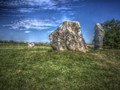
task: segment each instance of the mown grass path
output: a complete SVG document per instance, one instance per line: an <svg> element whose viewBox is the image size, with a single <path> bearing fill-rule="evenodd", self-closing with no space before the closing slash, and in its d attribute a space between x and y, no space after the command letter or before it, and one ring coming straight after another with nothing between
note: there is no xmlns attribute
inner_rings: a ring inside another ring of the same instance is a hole
<svg viewBox="0 0 120 90"><path fill-rule="evenodd" d="M50 48L52 47L44 46L39 46L31 48L29 48L25 46L1 46L0 49L0 90L120 90L120 50L92 50L86 53L79 52L75 51L66 51L62 52L58 51L54 51Z"/></svg>

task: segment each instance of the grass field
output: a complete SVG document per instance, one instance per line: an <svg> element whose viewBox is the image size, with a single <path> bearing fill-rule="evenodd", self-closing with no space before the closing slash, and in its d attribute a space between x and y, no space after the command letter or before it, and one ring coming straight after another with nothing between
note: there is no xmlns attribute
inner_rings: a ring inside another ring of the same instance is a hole
<svg viewBox="0 0 120 90"><path fill-rule="evenodd" d="M86 53L71 51L63 51L65 52L54 51L48 46L38 46L30 48L26 46L0 46L0 90L120 90L120 50L90 50L90 51Z"/></svg>

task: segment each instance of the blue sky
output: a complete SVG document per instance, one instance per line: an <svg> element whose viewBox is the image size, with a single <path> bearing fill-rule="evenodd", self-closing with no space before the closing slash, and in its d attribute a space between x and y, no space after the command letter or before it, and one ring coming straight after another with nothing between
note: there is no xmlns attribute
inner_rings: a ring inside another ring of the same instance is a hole
<svg viewBox="0 0 120 90"><path fill-rule="evenodd" d="M92 41L94 34L94 27L96 23L102 23L109 20L113 19L119 19L120 21L120 1L118 0L1 0L0 3L0 40L9 40L20 41L39 42L49 42L49 37L50 33L57 29L57 27L65 21L79 21L81 25L82 31L83 36L86 42L86 43L90 43Z"/></svg>

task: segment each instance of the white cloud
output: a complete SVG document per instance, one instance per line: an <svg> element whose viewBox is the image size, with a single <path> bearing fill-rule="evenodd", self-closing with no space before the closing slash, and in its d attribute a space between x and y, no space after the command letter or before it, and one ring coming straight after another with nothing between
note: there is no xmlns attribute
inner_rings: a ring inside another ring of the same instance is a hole
<svg viewBox="0 0 120 90"><path fill-rule="evenodd" d="M64 7L65 6L57 8L57 10L67 10L72 8Z"/></svg>
<svg viewBox="0 0 120 90"><path fill-rule="evenodd" d="M14 6L12 7L19 6L26 7L27 6L32 7L36 6L34 7L38 6L42 9L48 9L53 10L51 9L60 10L62 9L63 10L71 9L70 8L65 6L65 4L68 4L70 2L75 2L79 0L13 0L11 1L2 1L1 0L0 5L5 6ZM29 12L29 10L23 9L19 10L22 12ZM61 6L58 5L62 4L61 5Z"/></svg>
<svg viewBox="0 0 120 90"><path fill-rule="evenodd" d="M5 27L9 27L9 29L20 30L27 30L31 29L38 30L49 29L49 28L57 26L57 23L54 22L49 20L45 20L33 19L28 19L24 20L16 21L15 23L7 25L2 25Z"/></svg>
<svg viewBox="0 0 120 90"><path fill-rule="evenodd" d="M3 16L8 16L19 17L25 16L26 15L22 15L18 14L19 15L11 14L0 14Z"/></svg>
<svg viewBox="0 0 120 90"><path fill-rule="evenodd" d="M73 17L69 18L71 17L64 15L62 16L60 16L62 17L58 19L58 18L53 17L53 19L47 19L43 20L39 19L26 19L18 20L14 22L11 22L13 23L6 25L4 25L2 26L13 30L23 30L28 32L24 32L27 33L29 32L27 31L35 30L47 30L45 29L50 30L52 29L50 28L55 28L56 27L57 29L57 25L58 26L65 21L69 21L73 20Z"/></svg>
<svg viewBox="0 0 120 90"><path fill-rule="evenodd" d="M23 0L27 2L24 3L26 3L33 6L36 5L41 5L39 6L47 5L52 6L57 4L51 0Z"/></svg>
<svg viewBox="0 0 120 90"><path fill-rule="evenodd" d="M29 13L33 11L33 8L21 8L17 10L20 12L23 13Z"/></svg>
<svg viewBox="0 0 120 90"><path fill-rule="evenodd" d="M72 9L64 6L60 7L54 6L50 7L52 6L46 6L41 8L44 10L67 10Z"/></svg>
<svg viewBox="0 0 120 90"><path fill-rule="evenodd" d="M56 5L56 2L52 0L13 0L11 1L1 1L0 4L2 4L8 6L21 6L25 5L34 6L43 6L47 5L48 6L52 6Z"/></svg>
<svg viewBox="0 0 120 90"><path fill-rule="evenodd" d="M32 31L26 31L23 33L30 33Z"/></svg>

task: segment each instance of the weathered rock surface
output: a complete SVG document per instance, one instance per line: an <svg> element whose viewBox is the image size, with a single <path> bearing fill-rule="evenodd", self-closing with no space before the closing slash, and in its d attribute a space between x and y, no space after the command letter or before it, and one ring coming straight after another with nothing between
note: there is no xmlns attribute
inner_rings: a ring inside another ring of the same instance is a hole
<svg viewBox="0 0 120 90"><path fill-rule="evenodd" d="M94 48L103 48L103 43L104 33L105 33L104 29L100 23L97 23L95 26L94 30L95 29L94 43Z"/></svg>
<svg viewBox="0 0 120 90"><path fill-rule="evenodd" d="M50 42L53 49L58 50L74 50L81 51L85 52L86 51L86 47L85 42L82 36L81 30L79 22L65 21L66 22L62 22L64 23L58 27L57 30L56 30L52 33L50 35Z"/></svg>

